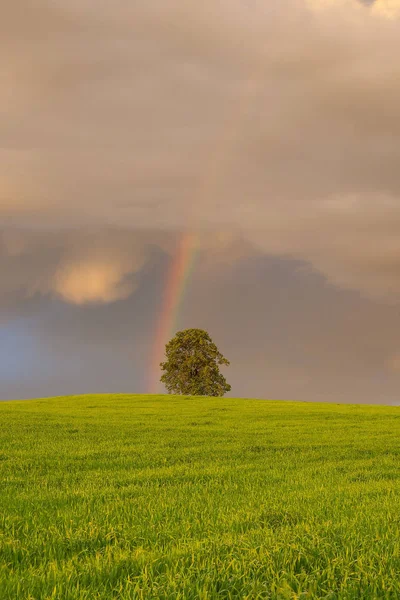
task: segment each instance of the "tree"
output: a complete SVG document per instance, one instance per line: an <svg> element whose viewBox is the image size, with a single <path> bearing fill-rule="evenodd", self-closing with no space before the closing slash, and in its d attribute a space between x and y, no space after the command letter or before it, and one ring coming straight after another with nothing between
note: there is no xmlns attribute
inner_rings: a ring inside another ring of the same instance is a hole
<svg viewBox="0 0 400 600"><path fill-rule="evenodd" d="M169 393L208 396L222 396L232 389L219 370L219 365L230 365L229 361L221 354L206 331L199 329L187 329L177 333L174 338L170 340L166 346L166 362L160 363L160 367L164 372L161 378Z"/></svg>

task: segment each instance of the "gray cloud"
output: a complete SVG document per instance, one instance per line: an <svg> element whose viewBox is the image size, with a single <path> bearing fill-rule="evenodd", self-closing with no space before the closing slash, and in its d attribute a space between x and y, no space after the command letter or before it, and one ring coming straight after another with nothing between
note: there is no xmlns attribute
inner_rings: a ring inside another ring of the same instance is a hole
<svg viewBox="0 0 400 600"><path fill-rule="evenodd" d="M19 291L26 297L31 297L38 293L44 295L55 295L68 302L76 304L111 302L129 296L134 290L136 285L132 276L144 266L146 259L143 240L138 232L135 236L130 232L106 230L96 231L70 231L62 233L36 233L5 229L0 237L0 258L3 274L2 285L5 297Z"/></svg>
<svg viewBox="0 0 400 600"><path fill-rule="evenodd" d="M205 327L232 364L226 372L234 396L307 400L387 403L396 398L399 383L398 366L399 345L397 331L400 324L397 308L389 306L383 310L379 304L362 298L357 292L343 291L327 286L322 276L303 268L302 262L251 256L238 259L227 267L210 271L207 266L213 258L204 252L200 256L180 312L177 327ZM36 305L31 298L20 314L29 314L22 322L24 338L3 346L9 357L0 361L3 398L102 391L109 392L148 391L148 367L153 354L159 319L164 303L165 282L172 257L157 248L142 271L140 285L132 296L115 302L77 305L63 302L56 296L48 296ZM20 361L21 375L11 381L5 367L14 351L14 361ZM11 333L16 323L18 319L10 323Z"/></svg>

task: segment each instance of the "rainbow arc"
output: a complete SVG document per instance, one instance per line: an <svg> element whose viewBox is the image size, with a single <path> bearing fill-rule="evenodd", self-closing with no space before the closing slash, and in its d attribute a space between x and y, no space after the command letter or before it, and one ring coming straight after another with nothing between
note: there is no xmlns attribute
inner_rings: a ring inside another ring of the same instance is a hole
<svg viewBox="0 0 400 600"><path fill-rule="evenodd" d="M176 332L179 316L185 295L185 288L192 272L199 245L199 233L187 232L181 238L174 258L167 276L167 281L161 315L156 331L153 349L153 355L150 373L149 393L160 393L162 386L159 381L161 372L159 364L163 361L165 345Z"/></svg>

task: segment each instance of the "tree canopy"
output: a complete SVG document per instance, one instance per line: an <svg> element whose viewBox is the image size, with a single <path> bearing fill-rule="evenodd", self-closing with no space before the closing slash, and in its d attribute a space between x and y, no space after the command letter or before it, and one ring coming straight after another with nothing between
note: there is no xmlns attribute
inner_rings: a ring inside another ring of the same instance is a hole
<svg viewBox="0 0 400 600"><path fill-rule="evenodd" d="M230 365L229 361L221 354L209 335L206 331L199 329L187 329L177 333L166 345L166 361L159 365L164 372L160 379L169 393L180 394L210 396L222 396L232 389L218 369L220 365Z"/></svg>

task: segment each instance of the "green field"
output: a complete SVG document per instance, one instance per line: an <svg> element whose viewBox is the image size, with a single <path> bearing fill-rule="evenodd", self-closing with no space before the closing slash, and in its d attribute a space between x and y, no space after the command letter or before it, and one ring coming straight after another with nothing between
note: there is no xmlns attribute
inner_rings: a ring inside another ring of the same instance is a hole
<svg viewBox="0 0 400 600"><path fill-rule="evenodd" d="M400 598L400 408L158 396L95 395L0 403L0 600L169 598L174 599L242 598L303 599Z"/></svg>

